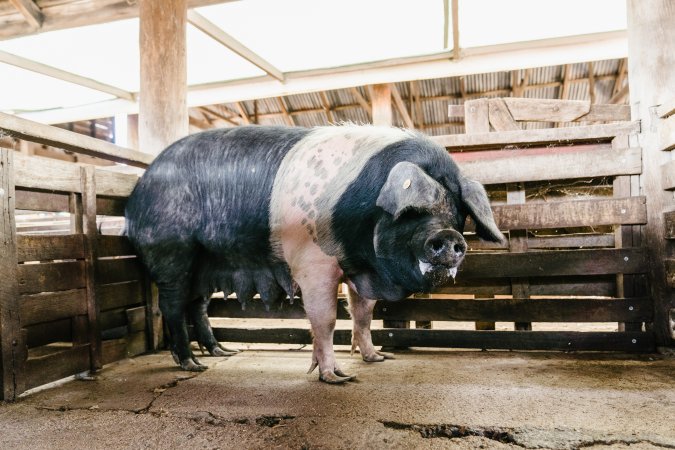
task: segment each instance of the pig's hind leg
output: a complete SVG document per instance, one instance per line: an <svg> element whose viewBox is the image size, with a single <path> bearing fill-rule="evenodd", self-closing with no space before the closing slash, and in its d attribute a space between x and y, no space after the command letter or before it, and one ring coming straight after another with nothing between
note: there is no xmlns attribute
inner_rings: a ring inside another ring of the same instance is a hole
<svg viewBox="0 0 675 450"><path fill-rule="evenodd" d="M353 321L352 344L352 355L358 346L362 359L367 362L379 362L388 359L393 359L394 355L390 353L378 351L373 346L370 328L372 319L373 311L376 301L362 297L349 285L348 294L350 312Z"/></svg>
<svg viewBox="0 0 675 450"><path fill-rule="evenodd" d="M186 316L188 303L188 289L186 289L187 283L182 283L179 282L170 284L158 283L159 297L159 305L169 330L172 354L177 363L185 370L192 371L202 371L208 368L202 364L194 357L191 350L188 333Z"/></svg>
<svg viewBox="0 0 675 450"><path fill-rule="evenodd" d="M208 318L207 311L210 301L210 297L204 296L193 301L188 305L188 309L200 346L205 347L211 356L232 356L239 352L238 350L229 349L220 345L215 338L210 324Z"/></svg>

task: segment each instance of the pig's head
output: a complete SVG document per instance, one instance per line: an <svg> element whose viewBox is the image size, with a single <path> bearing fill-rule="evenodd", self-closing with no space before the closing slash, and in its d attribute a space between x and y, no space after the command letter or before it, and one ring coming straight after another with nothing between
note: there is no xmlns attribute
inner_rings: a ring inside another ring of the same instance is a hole
<svg viewBox="0 0 675 450"><path fill-rule="evenodd" d="M467 245L462 233L467 215L471 216L476 224L476 231L481 238L491 241L501 241L503 236L494 222L487 195L481 183L460 176L442 181L448 184L456 184L450 189L430 176L416 164L404 161L396 164L391 170L379 193L376 204L384 211L376 223L374 237L374 246L379 271L387 272L391 280L413 291L427 291L449 283L454 279L467 251Z"/></svg>

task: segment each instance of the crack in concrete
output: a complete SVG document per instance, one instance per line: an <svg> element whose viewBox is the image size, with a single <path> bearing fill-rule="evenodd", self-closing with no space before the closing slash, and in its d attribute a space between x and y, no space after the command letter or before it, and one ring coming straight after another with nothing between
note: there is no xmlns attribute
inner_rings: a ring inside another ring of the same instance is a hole
<svg viewBox="0 0 675 450"><path fill-rule="evenodd" d="M675 449L675 439L658 436L646 436L642 435L626 436L593 432L585 432L576 430L554 429L522 428L467 426L450 424L414 424L391 421L379 420L385 427L393 429L416 431L424 438L443 438L454 439L472 436L483 437L506 444L510 444L525 448L547 448L565 450L576 450L592 447L596 445L612 445L619 444L632 445L640 443L650 444L656 447L670 449Z"/></svg>

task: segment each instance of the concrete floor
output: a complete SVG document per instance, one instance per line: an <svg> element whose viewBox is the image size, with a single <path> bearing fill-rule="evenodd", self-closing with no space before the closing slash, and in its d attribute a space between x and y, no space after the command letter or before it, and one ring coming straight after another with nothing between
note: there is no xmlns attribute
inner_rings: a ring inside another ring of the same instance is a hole
<svg viewBox="0 0 675 450"><path fill-rule="evenodd" d="M76 380L22 397L17 403L0 405L0 448L239 448L346 449L415 448L468 448L642 449L675 448L675 358L658 355L625 355L455 351L423 350L397 353L397 359L369 365L347 352L339 352L339 362L347 373L358 373L358 381L341 386L321 384L316 373L306 376L311 354L308 349L294 350L285 349L247 350L231 358L202 358L211 368L198 376L178 370L167 353L144 356L109 365L92 380Z"/></svg>

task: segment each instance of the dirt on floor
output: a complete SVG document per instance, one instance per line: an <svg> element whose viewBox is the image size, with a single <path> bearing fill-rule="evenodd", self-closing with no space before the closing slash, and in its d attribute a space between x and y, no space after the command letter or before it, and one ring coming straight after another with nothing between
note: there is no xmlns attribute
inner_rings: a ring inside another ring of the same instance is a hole
<svg viewBox="0 0 675 450"><path fill-rule="evenodd" d="M357 381L338 386L319 383L317 373L307 374L312 350L274 346L250 349L229 358L201 358L211 367L200 375L180 371L166 352L118 362L105 368L94 377L75 380L24 396L16 403L0 405L0 448L37 448L90 449L132 448L343 449L426 449L447 448L470 449L544 448L559 449L675 449L675 358L662 355L571 354L539 352L416 350L399 352L396 359L368 365L346 351L338 351L338 361L346 373L358 373Z"/></svg>

